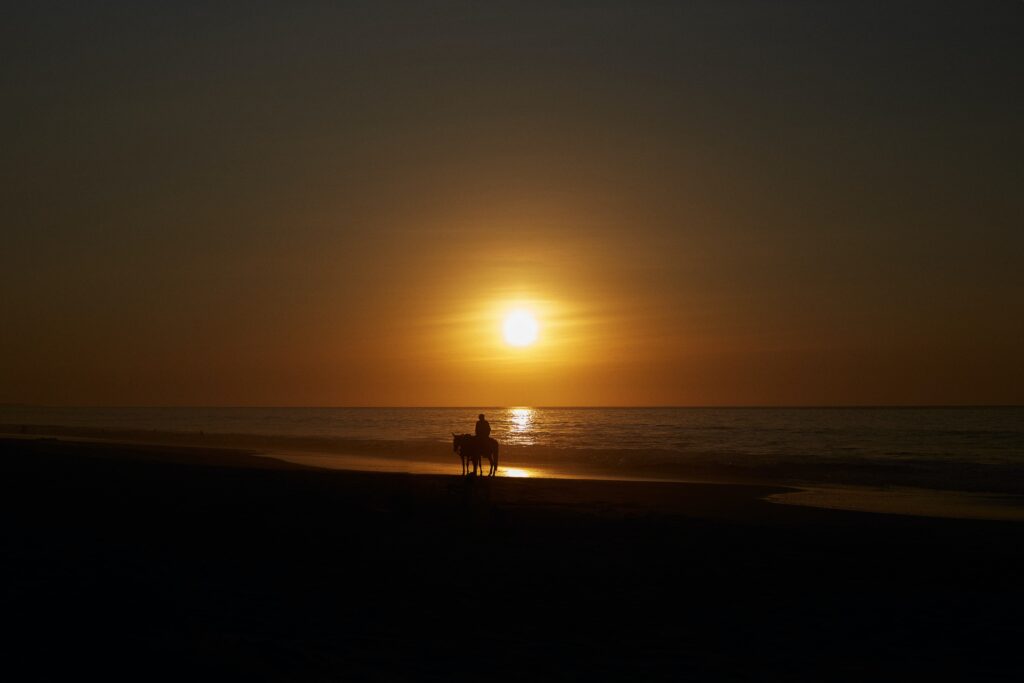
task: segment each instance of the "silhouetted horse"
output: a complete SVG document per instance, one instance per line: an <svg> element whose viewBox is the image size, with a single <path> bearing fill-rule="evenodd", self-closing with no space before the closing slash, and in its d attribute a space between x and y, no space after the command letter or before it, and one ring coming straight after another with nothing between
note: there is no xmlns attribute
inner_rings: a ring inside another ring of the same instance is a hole
<svg viewBox="0 0 1024 683"><path fill-rule="evenodd" d="M494 476L497 470L498 462L499 444L495 439L488 437L479 437L469 434L458 435L452 432L453 440L453 452L459 453L462 463L463 475L468 474L468 462L472 462L474 476L479 470L482 476L481 458L483 454L488 457L490 464L488 476Z"/></svg>

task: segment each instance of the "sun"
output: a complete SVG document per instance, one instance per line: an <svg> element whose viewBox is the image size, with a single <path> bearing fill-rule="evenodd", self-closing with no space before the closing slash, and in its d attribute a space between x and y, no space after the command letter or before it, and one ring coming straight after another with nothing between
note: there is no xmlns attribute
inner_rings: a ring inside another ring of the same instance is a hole
<svg viewBox="0 0 1024 683"><path fill-rule="evenodd" d="M523 347L531 345L538 339L539 325L533 314L525 310L514 310L506 315L503 325L503 332L505 340L511 346Z"/></svg>

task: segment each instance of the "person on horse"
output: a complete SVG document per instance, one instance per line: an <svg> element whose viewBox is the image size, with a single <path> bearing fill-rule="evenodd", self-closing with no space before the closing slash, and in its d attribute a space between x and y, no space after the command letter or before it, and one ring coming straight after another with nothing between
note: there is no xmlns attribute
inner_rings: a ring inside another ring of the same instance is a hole
<svg viewBox="0 0 1024 683"><path fill-rule="evenodd" d="M491 428L488 422L485 418L485 415L481 413L478 417L475 427L475 436L479 439L486 439L490 436Z"/></svg>
<svg viewBox="0 0 1024 683"><path fill-rule="evenodd" d="M495 476L498 466L499 444L497 440L490 437L491 428L484 414L479 414L474 435L452 433L453 441L453 451L459 455L462 462L463 475L469 474L468 466L472 463L472 474L476 475L478 470L482 476L481 457L486 456L490 462L490 468L487 476Z"/></svg>

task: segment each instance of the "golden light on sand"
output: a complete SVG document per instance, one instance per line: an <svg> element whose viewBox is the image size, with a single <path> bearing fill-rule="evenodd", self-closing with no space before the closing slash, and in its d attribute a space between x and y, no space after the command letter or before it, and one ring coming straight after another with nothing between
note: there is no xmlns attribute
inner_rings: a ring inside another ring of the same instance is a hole
<svg viewBox="0 0 1024 683"><path fill-rule="evenodd" d="M539 332L539 324L532 313L523 309L513 311L506 315L503 324L503 333L505 341L511 346L522 347L529 346L537 340Z"/></svg>
<svg viewBox="0 0 1024 683"><path fill-rule="evenodd" d="M514 478L528 478L532 476L531 472L525 468L517 468L501 467L501 475Z"/></svg>

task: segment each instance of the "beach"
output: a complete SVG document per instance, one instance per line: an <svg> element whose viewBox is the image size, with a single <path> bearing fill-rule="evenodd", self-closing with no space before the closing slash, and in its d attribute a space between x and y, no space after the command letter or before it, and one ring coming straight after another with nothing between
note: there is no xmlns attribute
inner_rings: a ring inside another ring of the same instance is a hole
<svg viewBox="0 0 1024 683"><path fill-rule="evenodd" d="M588 680L894 680L943 675L969 680L1010 680L1022 672L1017 652L1024 566L1024 527L1020 523L864 513L774 504L765 499L788 491L780 486L463 477L314 469L237 450L39 439L2 439L4 613L12 634L3 645L8 680L53 680L58 677L96 675L119 679L378 680Z"/></svg>
<svg viewBox="0 0 1024 683"><path fill-rule="evenodd" d="M0 683L258 681L772 682L1024 681L1024 235L1023 2L346 2L106 2L5 4L4 245L0 275Z"/></svg>

